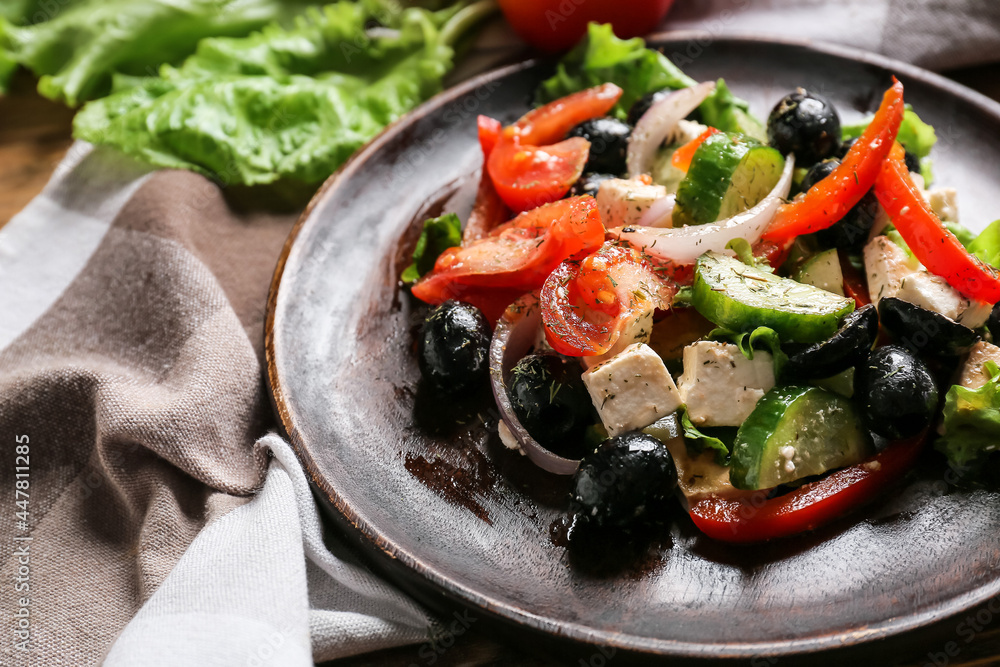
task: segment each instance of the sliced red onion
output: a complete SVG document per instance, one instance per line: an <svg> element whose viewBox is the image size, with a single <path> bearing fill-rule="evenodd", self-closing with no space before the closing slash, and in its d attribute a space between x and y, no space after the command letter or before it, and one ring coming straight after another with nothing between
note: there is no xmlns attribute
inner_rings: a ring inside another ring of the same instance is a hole
<svg viewBox="0 0 1000 667"><path fill-rule="evenodd" d="M752 244L760 238L763 232L773 219L779 207L789 194L794 167L794 156L788 155L781 175L773 190L751 209L724 220L709 224L670 228L629 226L610 229L609 234L625 241L653 257L682 264L692 263L703 253L711 250L722 252L730 241L736 238L743 238Z"/></svg>
<svg viewBox="0 0 1000 667"><path fill-rule="evenodd" d="M678 123L698 107L715 88L715 82L703 82L690 87L675 91L651 106L636 124L629 139L626 160L629 178L633 178L649 172L657 151L662 143L673 133Z"/></svg>
<svg viewBox="0 0 1000 667"><path fill-rule="evenodd" d="M541 309L538 302L538 292L533 292L523 296L510 306L495 328L490 349L490 370L492 390L503 421L517 440L521 448L532 462L548 472L563 475L573 475L578 468L579 460L568 459L557 455L539 444L520 423L512 408L506 386L514 365L527 354L535 341L541 325Z"/></svg>
<svg viewBox="0 0 1000 667"><path fill-rule="evenodd" d="M637 225L641 227L670 227L672 223L672 213L674 209L676 198L674 194L670 194L655 201L643 214L637 221Z"/></svg>

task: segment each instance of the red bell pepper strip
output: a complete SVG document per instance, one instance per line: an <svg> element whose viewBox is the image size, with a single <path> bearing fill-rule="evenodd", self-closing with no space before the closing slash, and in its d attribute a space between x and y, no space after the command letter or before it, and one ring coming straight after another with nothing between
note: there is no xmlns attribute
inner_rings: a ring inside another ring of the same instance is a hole
<svg viewBox="0 0 1000 667"><path fill-rule="evenodd" d="M484 164L474 205L463 231L462 246L487 236L492 230L510 218L510 211L502 200L494 187L486 166L489 157L499 138L502 127L500 121L480 114L477 119L479 141L484 157Z"/></svg>
<svg viewBox="0 0 1000 667"><path fill-rule="evenodd" d="M897 441L867 461L834 472L819 481L807 483L785 495L767 499L765 491L756 491L738 498L705 498L692 504L689 513L696 526L709 537L722 541L742 543L755 542L788 536L817 528L872 500L890 484L902 477L913 465L925 441L925 434L908 440Z"/></svg>
<svg viewBox="0 0 1000 667"><path fill-rule="evenodd" d="M967 298L992 303L1000 302L1000 278L996 269L984 263L966 249L951 232L944 227L913 182L905 165L903 148L896 144L882 168L875 183L875 194L893 223L916 257L930 272L940 276Z"/></svg>
<svg viewBox="0 0 1000 667"><path fill-rule="evenodd" d="M871 122L845 156L841 164L828 176L817 183L802 197L780 207L774 219L764 233L762 238L781 241L828 228L841 219L872 187L897 134L904 112L902 83L894 79L894 83L886 92L879 108Z"/></svg>
<svg viewBox="0 0 1000 667"><path fill-rule="evenodd" d="M695 153L702 143L715 133L720 132L716 128L708 127L701 135L676 149L671 159L672 166L682 171L687 172Z"/></svg>

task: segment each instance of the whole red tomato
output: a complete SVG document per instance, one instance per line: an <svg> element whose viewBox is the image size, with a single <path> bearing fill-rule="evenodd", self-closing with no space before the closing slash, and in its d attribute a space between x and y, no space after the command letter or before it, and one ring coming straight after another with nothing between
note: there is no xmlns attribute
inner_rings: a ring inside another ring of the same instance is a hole
<svg viewBox="0 0 1000 667"><path fill-rule="evenodd" d="M508 21L518 35L534 47L547 52L557 52L571 48L584 36L588 22L612 23L616 36L627 38L644 35L656 28L673 3L673 0L498 0Z"/></svg>

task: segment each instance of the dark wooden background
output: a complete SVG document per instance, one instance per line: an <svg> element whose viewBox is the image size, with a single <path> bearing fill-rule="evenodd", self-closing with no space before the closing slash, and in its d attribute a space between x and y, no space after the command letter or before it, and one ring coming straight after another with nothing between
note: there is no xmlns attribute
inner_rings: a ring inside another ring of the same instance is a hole
<svg viewBox="0 0 1000 667"><path fill-rule="evenodd" d="M35 79L21 71L15 78L10 94L0 98L0 227L26 205L44 186L71 144L71 124L74 111L39 96L35 91ZM436 667L506 664L531 666L565 664L558 656L536 654L526 642L511 643L492 639L485 629L474 627L455 639L454 645L441 653L433 652ZM970 644L960 643L958 655L947 655L944 645L929 651L925 648L915 650L908 655L900 655L895 664L905 667L921 667L925 665L970 667L1000 665L1000 618L994 619L995 614L989 614L991 618ZM429 665L431 654L426 647L411 646L329 663L346 666L375 665ZM1000 63L944 72L946 76L1000 101ZM1000 209L1000 188L998 188L998 205ZM576 659L568 664L579 664Z"/></svg>

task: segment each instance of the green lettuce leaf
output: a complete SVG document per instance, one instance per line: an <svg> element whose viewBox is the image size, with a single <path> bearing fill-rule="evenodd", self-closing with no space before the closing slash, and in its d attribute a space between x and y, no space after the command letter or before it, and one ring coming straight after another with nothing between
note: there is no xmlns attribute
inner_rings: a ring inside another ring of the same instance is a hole
<svg viewBox="0 0 1000 667"><path fill-rule="evenodd" d="M992 223L977 236L967 243L963 240L968 250L974 254L983 261L995 267L1000 268L1000 219Z"/></svg>
<svg viewBox="0 0 1000 667"><path fill-rule="evenodd" d="M387 12L385 2L366 0L357 3L340 2L309 10L289 30L273 24L245 38L216 38L201 40L195 53L179 67L162 66L159 76L142 79L118 76L111 96L87 104L75 118L74 136L91 142L111 145L158 166L191 169L227 183L262 184L285 179L307 183L320 182L386 125L442 89L442 78L452 65L453 50L441 35L446 31L455 34L454 25L444 25L451 18L460 18L453 9L434 13L417 8ZM365 28L375 21L390 29L371 36Z"/></svg>
<svg viewBox="0 0 1000 667"><path fill-rule="evenodd" d="M422 231L413 252L413 263L404 270L401 277L403 282L408 284L414 282L432 269L438 257L448 248L460 245L462 240L461 227L461 221L455 213L449 213L442 216L425 220Z"/></svg>
<svg viewBox="0 0 1000 667"><path fill-rule="evenodd" d="M697 82L685 74L664 55L658 51L646 48L645 43L640 37L622 41L614 35L611 25L590 23L586 37L563 58L552 77L542 82L536 92L536 103L543 104L572 93L608 82L614 83L623 89L623 95L611 114L624 120L633 103L646 94L667 88L678 89L692 86ZM700 107L704 122L724 131L742 132L760 139L763 135L763 125L749 114L749 104L733 95L720 78L718 87Z"/></svg>
<svg viewBox="0 0 1000 667"><path fill-rule="evenodd" d="M730 446L719 437L705 433L697 428L691 421L686 410L682 409L679 412L680 422L688 448L695 453L700 453L706 449L714 451L716 463L720 465L728 465L730 454ZM736 429L722 428L710 429L718 435L726 436L731 443L734 438Z"/></svg>
<svg viewBox="0 0 1000 667"><path fill-rule="evenodd" d="M953 385L946 395L943 416L944 435L936 441L935 448L947 456L950 466L965 478L974 478L982 468L990 454L1000 448L1000 368L993 361L987 361L984 366L991 379L980 389L971 389L958 385Z"/></svg>
<svg viewBox="0 0 1000 667"><path fill-rule="evenodd" d="M303 11L306 5L299 0L77 0L44 21L22 26L8 25L0 29L0 50L7 51L7 58L27 67L40 77L38 88L42 95L73 106L108 93L115 72L138 76L154 74L160 64L177 62L193 52L200 39L212 36L243 36L275 20L286 20ZM28 21L33 15L30 2L19 10L28 13Z"/></svg>

